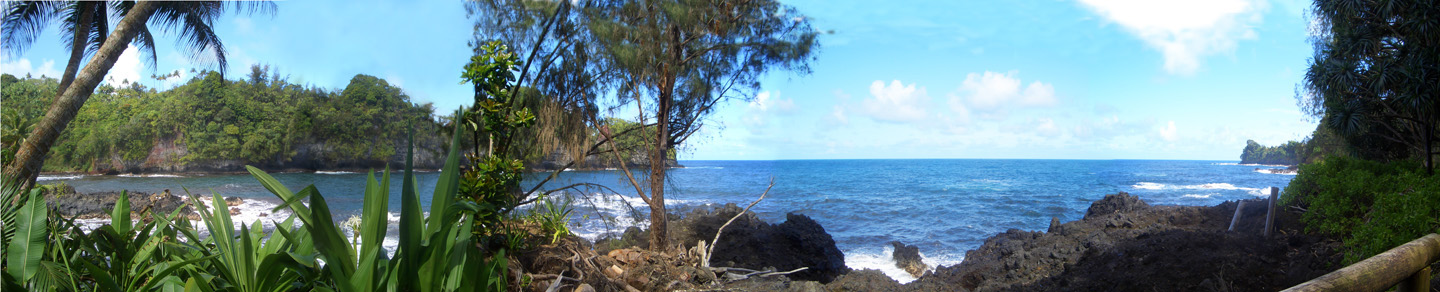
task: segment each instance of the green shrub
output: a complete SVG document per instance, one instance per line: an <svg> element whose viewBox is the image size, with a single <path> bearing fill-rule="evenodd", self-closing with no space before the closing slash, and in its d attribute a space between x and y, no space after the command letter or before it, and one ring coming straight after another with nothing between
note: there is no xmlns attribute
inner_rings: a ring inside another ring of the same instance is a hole
<svg viewBox="0 0 1440 292"><path fill-rule="evenodd" d="M1286 189L1280 203L1308 208L1301 218L1307 225L1307 231L1324 233L1341 239L1347 249L1345 263L1353 263L1432 232L1440 225L1440 197L1440 176L1427 176L1416 161L1407 161L1384 163L1345 157L1331 157L1314 163L1301 166L1297 176Z"/></svg>

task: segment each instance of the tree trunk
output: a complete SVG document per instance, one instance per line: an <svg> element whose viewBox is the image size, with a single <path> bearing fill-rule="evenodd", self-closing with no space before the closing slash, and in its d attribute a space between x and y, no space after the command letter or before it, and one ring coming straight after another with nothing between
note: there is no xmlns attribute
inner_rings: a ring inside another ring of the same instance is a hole
<svg viewBox="0 0 1440 292"><path fill-rule="evenodd" d="M28 181L33 181L38 175L50 148L75 116L135 36L155 10L154 3L146 1L137 3L119 23L100 49L80 73L73 84L67 88L53 103L17 152L15 160L4 172L5 180L26 184L21 187L30 187Z"/></svg>
<svg viewBox="0 0 1440 292"><path fill-rule="evenodd" d="M657 106L657 113L656 143L651 150L649 162L651 168L650 183L651 197L650 203L650 250L655 251L664 251L669 244L668 235L668 220L664 197L666 169L665 157L671 147L668 134L672 91L665 91L660 94ZM669 81L664 87L673 88Z"/></svg>
<svg viewBox="0 0 1440 292"><path fill-rule="evenodd" d="M85 48L89 39L89 33L91 29L93 2L88 2L82 1L76 3L78 13L80 13L80 17L77 21L72 42L71 55L60 81L56 99L63 95L68 87L72 84L85 54Z"/></svg>

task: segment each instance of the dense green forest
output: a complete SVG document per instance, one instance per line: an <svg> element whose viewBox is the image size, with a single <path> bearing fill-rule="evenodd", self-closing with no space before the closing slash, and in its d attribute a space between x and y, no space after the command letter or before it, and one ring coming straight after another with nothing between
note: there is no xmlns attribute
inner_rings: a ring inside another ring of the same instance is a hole
<svg viewBox="0 0 1440 292"><path fill-rule="evenodd" d="M45 164L45 171L137 171L236 170L246 164L272 168L294 168L305 169L383 166L387 161L395 163L411 125L417 132L417 142L425 151L416 154L419 161L437 161L423 156L438 156L442 140L441 123L449 117L437 117L431 104L415 104L402 89L374 76L358 74L342 89L328 89L292 83L265 67L255 66L244 79L227 80L216 72L201 72L187 82L170 90L160 91L135 83L100 87L58 141ZM57 80L52 78L15 77L6 73L0 83L3 101L5 158L12 158L18 141L43 114L56 94Z"/></svg>
<svg viewBox="0 0 1440 292"><path fill-rule="evenodd" d="M1297 154L1303 143L1296 141L1290 141L1284 144L1276 146L1264 146L1259 144L1253 140L1247 140L1247 146L1243 149L1241 157L1241 164L1263 164L1294 165L1298 161Z"/></svg>

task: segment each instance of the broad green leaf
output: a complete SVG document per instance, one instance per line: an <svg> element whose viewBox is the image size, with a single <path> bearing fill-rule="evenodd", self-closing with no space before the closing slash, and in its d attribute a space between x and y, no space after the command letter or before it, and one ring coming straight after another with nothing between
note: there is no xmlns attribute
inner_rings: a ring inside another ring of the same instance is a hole
<svg viewBox="0 0 1440 292"><path fill-rule="evenodd" d="M343 237L333 220L327 203L321 194L312 185L302 189L301 193L309 197L312 219L304 220L316 247L324 257L328 267L337 273L336 283L348 283L355 271L355 253L352 246Z"/></svg>
<svg viewBox="0 0 1440 292"><path fill-rule="evenodd" d="M290 190L267 173L255 167L247 165L247 171L268 190L273 194L280 198L284 202L281 206L287 206L296 214L303 218L309 216L310 210L298 201Z"/></svg>
<svg viewBox="0 0 1440 292"><path fill-rule="evenodd" d="M399 231L399 246L396 256L400 266L398 275L399 285L402 290L419 290L420 285L424 284L421 279L429 279L421 277L422 261L427 259L429 254L421 248L425 245L423 238L426 234L418 197L413 187L413 162L411 157L407 154L404 177L402 181L401 200L401 211ZM430 222L437 227L447 222L440 222L436 219ZM441 206L446 205L432 200L432 211L437 204ZM433 213L432 218L439 217L441 213ZM411 145L408 153L413 153L413 145Z"/></svg>
<svg viewBox="0 0 1440 292"><path fill-rule="evenodd" d="M131 212L130 202L128 198L128 191L122 190L111 212L111 225L115 227L117 232L123 236L128 234L132 231L133 225L132 220L130 216Z"/></svg>
<svg viewBox="0 0 1440 292"><path fill-rule="evenodd" d="M431 199L431 210L430 214L444 214L444 210L454 199L454 197L458 191L460 171L459 173L459 166L461 153L460 148L461 143L460 125L457 124L453 130L452 139L446 159L436 184L435 190ZM429 222L431 226L437 226L441 224L439 216L432 216Z"/></svg>
<svg viewBox="0 0 1440 292"><path fill-rule="evenodd" d="M40 262L46 247L47 228L47 213L46 204L39 189L31 191L29 199L19 211L15 219L15 235L5 248L8 266L6 270L14 280L21 283L26 282L40 270Z"/></svg>

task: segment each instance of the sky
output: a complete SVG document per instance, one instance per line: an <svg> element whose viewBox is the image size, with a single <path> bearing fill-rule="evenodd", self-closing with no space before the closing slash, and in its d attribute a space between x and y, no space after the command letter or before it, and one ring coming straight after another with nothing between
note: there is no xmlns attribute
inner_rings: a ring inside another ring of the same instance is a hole
<svg viewBox="0 0 1440 292"><path fill-rule="evenodd" d="M766 76L756 96L726 102L707 121L701 132L680 147L681 160L990 158L1014 159L1137 159L1237 160L1247 138L1268 146L1305 138L1315 127L1315 120L1299 112L1294 98L1312 52L1306 1L1294 0L886 1L780 0L796 8L816 28L825 32L810 74L776 71ZM214 23L229 55L229 79L244 76L251 64L267 64L295 82L340 89L356 74L374 75L400 87L417 102L433 102L442 114L472 101L470 87L460 84L460 68L469 58L473 23L459 1L290 1L281 1L275 14L229 14ZM130 79L164 90L192 77L188 69L217 69L213 63L173 49L174 34L157 35L157 66L149 66L130 50L107 76L117 83ZM0 73L57 76L68 55L52 26L26 52L0 56ZM180 70L183 78L164 81L150 80L149 76Z"/></svg>

